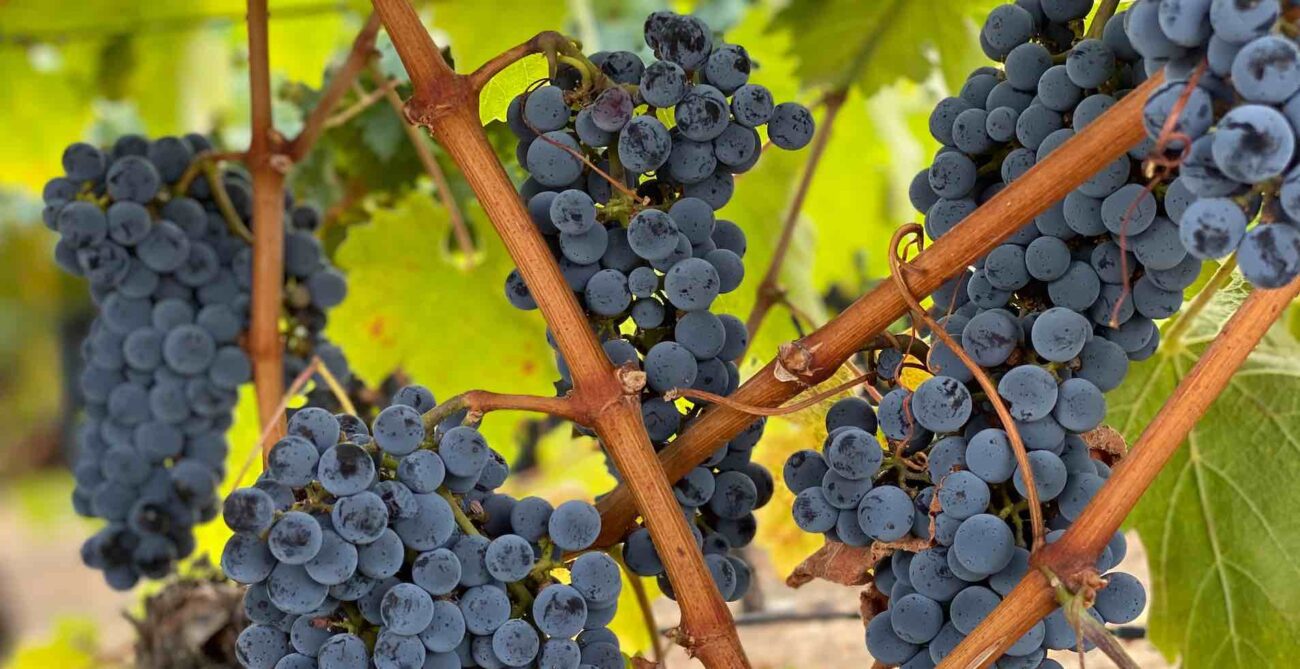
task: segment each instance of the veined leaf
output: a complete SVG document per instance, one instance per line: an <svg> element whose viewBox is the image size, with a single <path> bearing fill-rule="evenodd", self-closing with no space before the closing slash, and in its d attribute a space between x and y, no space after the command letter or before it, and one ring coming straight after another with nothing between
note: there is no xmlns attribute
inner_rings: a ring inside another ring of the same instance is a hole
<svg viewBox="0 0 1300 669"><path fill-rule="evenodd" d="M483 389L515 393L552 394L557 376L540 315L516 310L504 299L504 280L514 264L478 209L466 211L477 225L478 263L465 269L449 252L451 229L446 209L427 194L417 191L404 196L394 208L376 211L370 223L352 227L335 260L348 275L350 295L331 315L328 336L346 350L353 368L367 383L376 384L399 366L443 400L466 390ZM514 424L500 418L485 422L485 433L493 447L510 459Z"/></svg>
<svg viewBox="0 0 1300 669"><path fill-rule="evenodd" d="M563 25L567 14L567 3L562 0L500 0L492 2L477 0L452 0L433 4L433 27L449 35L451 49L458 71L464 73L472 71L494 56L529 39L538 32L557 29Z"/></svg>
<svg viewBox="0 0 1300 669"><path fill-rule="evenodd" d="M1295 428L1300 411L1300 346L1281 324L1266 337L1170 460L1129 519L1144 540L1153 579L1150 606L1150 637L1168 658L1180 657L1185 668L1289 666L1300 643L1300 522L1293 510L1300 499L1295 483L1300 474L1300 435ZM1216 335L1229 307L1242 296L1231 291L1214 302L1195 323L1182 342L1167 342L1154 357L1133 367L1124 386L1110 394L1110 420L1132 444Z"/></svg>
<svg viewBox="0 0 1300 669"><path fill-rule="evenodd" d="M493 77L484 87L480 95L479 111L481 122L485 125L491 121L505 121L508 107L512 99L523 91L533 82L548 76L548 64L544 55L536 54L524 58L512 64Z"/></svg>
<svg viewBox="0 0 1300 669"><path fill-rule="evenodd" d="M984 15L1002 0L932 0L925 2L910 0L794 0L776 16L770 29L788 31L792 38L791 54L798 63L797 72L804 85L838 87L853 84L867 95L902 78L920 82L930 77L937 65L950 85L958 84L965 75L966 61L980 53L974 19L982 22Z"/></svg>

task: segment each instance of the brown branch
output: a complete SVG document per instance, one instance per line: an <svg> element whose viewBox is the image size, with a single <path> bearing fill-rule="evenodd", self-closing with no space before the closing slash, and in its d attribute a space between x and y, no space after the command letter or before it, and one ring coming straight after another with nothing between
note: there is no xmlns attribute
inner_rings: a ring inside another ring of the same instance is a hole
<svg viewBox="0 0 1300 669"><path fill-rule="evenodd" d="M630 481L632 495L663 558L670 581L679 596L684 631L689 640L688 651L698 656L708 668L749 667L727 608L709 572L660 466L642 420L638 395L626 395L611 363L597 340L555 260L525 208L481 126L478 113L478 95L469 77L456 75L446 63L411 5L402 0L374 0L374 5L394 43L413 84L415 92L407 105L407 118L426 127L462 171L522 275L552 332L574 378L574 392L594 407L592 425L625 480Z"/></svg>
<svg viewBox="0 0 1300 669"><path fill-rule="evenodd" d="M375 89L361 95L359 99L347 107L329 117L324 124L325 128L331 128L346 124L378 102L384 99L388 90L394 90L402 83L394 79L384 83Z"/></svg>
<svg viewBox="0 0 1300 669"><path fill-rule="evenodd" d="M1141 110L1149 94L1164 81L1159 73L1130 94L1003 191L983 205L914 259L909 284L916 294L929 294L964 270L1118 156L1145 138ZM795 344L809 354L800 371L781 364L782 378L777 376L778 362L772 361L731 396L740 403L761 406L778 406L834 373L837 368L907 311L906 301L892 282L883 282L818 330ZM659 454L659 460L670 481L675 481L706 459L722 443L736 435L753 420L748 414L719 406L708 411ZM628 491L621 485L600 501L603 525L600 545L609 545L619 540L634 523L636 512ZM790 371L798 371L797 379L783 380Z"/></svg>
<svg viewBox="0 0 1300 669"><path fill-rule="evenodd" d="M253 278L248 346L252 360L261 426L276 440L285 433L284 416L275 411L284 392L283 346L280 339L279 322L282 306L284 222L283 217L285 177L276 155L280 139L273 126L268 55L267 0L248 0L249 73L252 129L247 161L253 184Z"/></svg>
<svg viewBox="0 0 1300 669"><path fill-rule="evenodd" d="M294 162L298 162L307 154L323 132L332 113L371 57L380 23L376 14L372 13L354 40L352 47L342 66L334 73L321 97L308 116L301 131L287 146L285 153Z"/></svg>
<svg viewBox="0 0 1300 669"><path fill-rule="evenodd" d="M458 412L467 411L467 419L475 422L485 414L493 411L508 410L537 412L565 419L583 425L590 424L589 411L571 396L553 397L526 395L504 394L481 390L472 390L446 400L423 414L423 422L427 433L431 433L440 423Z"/></svg>
<svg viewBox="0 0 1300 669"><path fill-rule="evenodd" d="M1149 424L1128 455L1114 469L1110 478L1060 540L1043 548L1032 561L1035 566L991 614L942 662L941 667L987 666L1026 631L1056 607L1055 595L1044 573L1045 569L1068 579L1069 575L1093 567L1096 559L1140 498L1265 334L1300 292L1300 278L1281 290L1254 290L1220 332Z"/></svg>
<svg viewBox="0 0 1300 669"><path fill-rule="evenodd" d="M457 243L467 263L472 261L475 250L473 241L464 216L445 173L435 158L419 128L408 121L402 100L394 88L388 85L387 78L373 59L370 64L372 75L382 86L383 94L397 115L421 164L432 181L448 213Z"/></svg>
<svg viewBox="0 0 1300 669"><path fill-rule="evenodd" d="M747 330L750 334L749 343L753 342L757 332L767 314L773 306L785 302L784 292L780 284L780 274L797 226L804 203L809 192L818 167L825 153L834 124L847 96L847 88L829 93L825 98L825 115L821 123L799 183L789 207L771 260L757 288L755 302L746 321ZM748 349L748 344L739 357L743 359Z"/></svg>

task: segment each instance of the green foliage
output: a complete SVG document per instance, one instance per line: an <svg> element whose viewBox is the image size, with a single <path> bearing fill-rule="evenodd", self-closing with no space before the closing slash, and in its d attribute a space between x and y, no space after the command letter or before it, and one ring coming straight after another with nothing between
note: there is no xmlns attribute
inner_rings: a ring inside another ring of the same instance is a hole
<svg viewBox="0 0 1300 669"><path fill-rule="evenodd" d="M980 54L976 33L965 17L981 17L1003 0L934 0L926 3L909 0L794 0L775 17L772 29L789 32L792 38L790 54L797 63L797 73L803 85L837 88L853 85L868 95L901 79L922 82L933 74L935 66L930 54L936 54L943 77L955 88L968 73L963 63Z"/></svg>
<svg viewBox="0 0 1300 669"><path fill-rule="evenodd" d="M1300 346L1281 324L1273 329L1177 451L1129 519L1144 541L1153 578L1149 625L1151 638L1170 659L1180 656L1186 668L1288 666L1300 644L1300 534L1297 530L1295 508L1300 501L1295 482L1300 475L1300 436L1295 433L1300 402ZM1111 421L1132 444L1211 341L1242 292L1234 291L1216 298L1180 342L1167 341L1153 358L1134 366L1125 385L1110 394Z"/></svg>
<svg viewBox="0 0 1300 669"><path fill-rule="evenodd" d="M251 485L262 474L262 463L259 446L260 431L256 395L252 385L246 385L240 388L239 399L234 411L234 421L226 436L229 447L226 458L226 475L217 492L222 500L237 488ZM218 564L225 544L233 534L222 518L218 517L195 528L196 549L186 569L191 569L194 562L207 558L211 564ZM302 401L296 401L289 406L300 406Z"/></svg>
<svg viewBox="0 0 1300 669"><path fill-rule="evenodd" d="M502 0L491 2L466 1L434 3L432 25L449 36L451 49L459 72L466 73L472 71L497 54L527 40L540 31L558 29L563 26L567 12L567 3L562 0Z"/></svg>
<svg viewBox="0 0 1300 669"><path fill-rule="evenodd" d="M518 393L553 394L552 380L558 378L539 315L515 310L504 298L504 279L514 265L477 207L466 212L479 233L477 263L467 268L450 252L451 230L447 210L418 190L404 197L393 208L376 211L370 223L351 228L347 239L339 248L336 260L349 277L349 296L331 315L328 335L346 350L354 370L368 383L376 384L399 366L441 398L478 388ZM505 419L490 421L485 432L491 444L510 458L511 428Z"/></svg>
<svg viewBox="0 0 1300 669"><path fill-rule="evenodd" d="M97 669L105 666L96 657L99 637L95 621L78 618L65 618L57 621L55 628L48 637L30 642L19 647L13 657L4 665L6 669L48 669L54 667L62 669Z"/></svg>
<svg viewBox="0 0 1300 669"><path fill-rule="evenodd" d="M548 76L548 64L544 55L536 54L522 59L512 64L493 77L483 88L480 98L480 119L485 124L494 121L505 121L507 110L512 99L534 82Z"/></svg>

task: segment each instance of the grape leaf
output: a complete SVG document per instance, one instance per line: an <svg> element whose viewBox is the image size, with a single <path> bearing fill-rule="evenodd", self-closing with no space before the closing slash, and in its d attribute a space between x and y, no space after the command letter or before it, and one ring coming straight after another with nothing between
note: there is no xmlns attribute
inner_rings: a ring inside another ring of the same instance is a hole
<svg viewBox="0 0 1300 669"><path fill-rule="evenodd" d="M472 71L494 56L529 39L538 32L557 29L564 25L567 14L567 3L561 0L500 0L493 2L482 2L478 0L460 0L452 2L441 2L434 4L432 25L449 36L452 55L455 59L457 71L464 73Z"/></svg>
<svg viewBox="0 0 1300 669"><path fill-rule="evenodd" d="M218 492L220 499L224 499L237 488L250 486L256 481L263 471L259 440L261 431L259 425L256 393L252 384L245 384L239 390L239 400L233 412L234 422L225 435L228 446L225 466L226 474ZM218 563L226 543L233 533L220 516L195 527L196 549L180 570L185 573L195 573L196 566L200 571ZM290 402L289 407L301 407L304 403L301 397ZM207 565L202 564L206 556Z"/></svg>
<svg viewBox="0 0 1300 669"><path fill-rule="evenodd" d="M349 292L347 299L331 313L328 336L346 350L354 370L367 382L374 385L399 366L442 399L473 389L549 395L555 393L551 382L558 377L539 314L516 311L504 298L504 279L514 264L478 209L466 211L477 230L478 263L466 269L448 251L451 233L447 211L426 193L414 190L390 209L376 210L370 223L352 227L336 255L336 262L348 274ZM502 419L485 422L485 434L494 448L511 458L513 422Z"/></svg>
<svg viewBox="0 0 1300 669"><path fill-rule="evenodd" d="M932 0L928 2L909 0L877 0L869 3L856 0L795 0L774 17L770 30L788 31L792 37L790 54L797 62L797 74L805 86L826 86L834 88L852 84L868 95L903 78L919 82L931 77L937 59L943 77L955 88L964 78L968 61L980 53L972 17L981 21L991 7L1001 4L1003 0Z"/></svg>
<svg viewBox="0 0 1300 669"><path fill-rule="evenodd" d="M100 635L96 622L89 617L62 617L55 621L55 625L45 638L29 640L20 645L5 665L9 669L44 669L50 667L60 667L66 669L91 669L102 664L96 657L99 651Z"/></svg>
<svg viewBox="0 0 1300 669"><path fill-rule="evenodd" d="M480 95L479 111L481 122L485 125L491 121L506 121L506 113L511 100L522 92L532 83L548 76L548 64L544 55L536 54L524 58L510 65L493 77L483 88Z"/></svg>
<svg viewBox="0 0 1300 669"><path fill-rule="evenodd" d="M789 152L769 146L754 169L737 177L735 193L731 201L718 215L721 219L732 220L745 231L748 245L745 260L746 275L740 287L716 301L714 312L733 314L745 320L753 306L757 288L772 259L796 182L810 151ZM728 40L745 46L758 66L750 80L768 87L779 100L790 99L798 92L789 61L781 55L789 42L785 34L762 31L770 13L754 10L726 36ZM802 220L787 252L780 279L794 304L820 321L825 314L808 270L813 264L813 233ZM775 355L777 346L798 336L786 311L779 307L768 316L750 348L748 361L761 364Z"/></svg>
<svg viewBox="0 0 1300 669"><path fill-rule="evenodd" d="M1294 511L1300 497L1295 481L1300 477L1300 344L1280 324L1271 331L1204 416L1144 496L1129 520L1144 540L1153 579L1149 615L1150 638L1170 660L1179 656L1185 668L1289 666L1300 643L1300 523ZM1233 303L1241 299L1240 291L1229 291L1217 297L1180 342L1165 342L1154 357L1133 367L1125 385L1110 394L1110 421L1132 444L1211 341Z"/></svg>

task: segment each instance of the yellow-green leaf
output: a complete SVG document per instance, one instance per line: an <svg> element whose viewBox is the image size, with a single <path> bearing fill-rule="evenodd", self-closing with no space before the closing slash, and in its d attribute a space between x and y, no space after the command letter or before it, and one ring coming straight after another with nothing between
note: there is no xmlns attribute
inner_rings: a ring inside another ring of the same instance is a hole
<svg viewBox="0 0 1300 669"><path fill-rule="evenodd" d="M55 629L47 638L22 644L5 665L5 669L48 669L56 667L60 669L94 669L101 665L96 658L98 647L98 631L94 621L80 618L63 618L58 620Z"/></svg>
<svg viewBox="0 0 1300 669"><path fill-rule="evenodd" d="M979 55L976 26L993 6L1002 4L1002 0L932 0L925 2L910 0L794 0L776 16L771 29L790 32L792 39L791 55L798 61L798 75L805 85L837 88L854 84L868 95L903 78L919 82L930 77L937 61L950 85L960 82L965 75L969 60Z"/></svg>
<svg viewBox="0 0 1300 669"><path fill-rule="evenodd" d="M452 54L460 72L472 71L497 54L521 43L541 31L558 29L563 26L567 13L567 3L561 0L500 0L489 2L478 0L451 0L433 4L432 27L449 35Z"/></svg>
<svg viewBox="0 0 1300 669"><path fill-rule="evenodd" d="M485 124L494 121L504 121L510 101L522 92L532 83L548 76L548 64L544 55L536 54L524 58L510 65L495 76L486 84L481 92L479 110L481 122Z"/></svg>
<svg viewBox="0 0 1300 669"><path fill-rule="evenodd" d="M328 335L346 350L353 368L367 383L376 384L399 367L444 399L468 390L481 389L515 393L554 394L553 381L558 378L540 314L516 310L504 299L504 280L514 264L478 209L467 211L477 230L477 263L469 269L450 253L451 228L447 211L426 192L412 191L392 208L376 211L369 223L352 227L335 260L348 276L349 297L331 313ZM484 424L486 435L496 449L510 458L513 425L501 416Z"/></svg>

